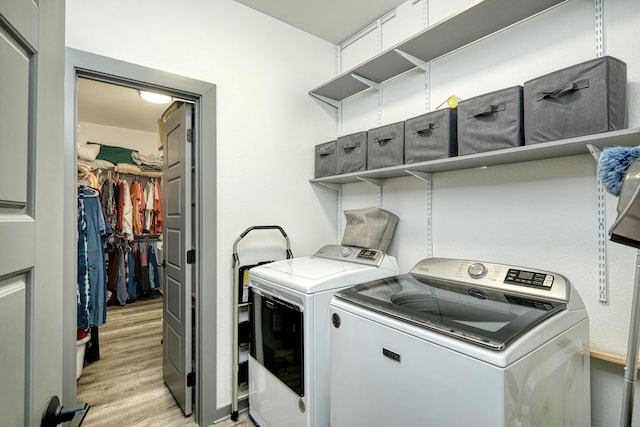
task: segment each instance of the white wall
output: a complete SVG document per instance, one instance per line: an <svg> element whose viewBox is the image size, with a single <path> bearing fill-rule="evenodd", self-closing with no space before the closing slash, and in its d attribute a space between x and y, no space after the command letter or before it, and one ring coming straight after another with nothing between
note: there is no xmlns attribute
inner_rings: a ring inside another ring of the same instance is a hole
<svg viewBox="0 0 640 427"><path fill-rule="evenodd" d="M309 96L307 92L332 77L335 71L335 46L267 17L231 0L190 0L178 2L142 0L134 2L127 1L67 0L67 21L66 46L212 83L217 85L217 164L203 167L217 167L217 242L204 242L217 245L218 260L203 260L216 263L218 296L217 325L207 325L218 330L217 357L218 374L217 395L219 408L231 403L232 244L240 233L252 225L274 224L282 226L291 238L291 245L295 256L309 255L323 244L336 242L336 200L333 191L311 187L308 181L314 174L313 145L335 138L335 110ZM257 245L282 244L278 234L244 239L239 249L242 264L249 263L258 255L241 251Z"/></svg>
<svg viewBox="0 0 640 427"><path fill-rule="evenodd" d="M158 152L159 142L159 136L158 132L149 132L108 126L85 122L78 122L77 139L79 144L85 144L89 141L101 144L122 147L130 149L134 149L144 154L153 154Z"/></svg>
<svg viewBox="0 0 640 427"><path fill-rule="evenodd" d="M614 243L607 243L609 297L606 303L598 302L596 194L596 162L586 151L584 155L515 164L432 174L433 256L467 258L516 264L546 269L564 274L578 289L589 311L591 345L593 349L625 355L626 351L631 296L634 277L634 250ZM382 108L379 114L377 93L370 89L345 100L342 113L342 133L347 134L406 119L434 109L452 94L464 99L514 85L521 85L527 80L595 57L594 1L590 0L572 0L508 29L430 62L429 97L425 90L425 73L415 69L383 84ZM401 270L406 271L427 254L426 233L427 201L423 183L414 176L383 181L381 207L399 214L400 222L390 251L399 258ZM604 0L605 53L627 62L629 127L640 127L640 41L636 35L640 23L640 2L625 0ZM388 40L398 29L413 26L413 34L423 28L417 17L427 8L428 22L432 25L475 1L422 0L414 4L411 0L399 7L395 18L382 26L382 37L390 46L402 40ZM594 425L614 425L618 422L622 376L615 382L611 372L594 372L593 380L607 379L605 392L602 384L591 381L596 392L592 393ZM377 190L366 183L343 185L343 204L345 209L377 205ZM349 55L361 59L363 52L378 53L371 41L379 38L370 34L341 51L342 64L354 65ZM616 217L616 198L607 195L607 229ZM605 362L597 362L594 369L599 369ZM609 369L621 375L621 370Z"/></svg>

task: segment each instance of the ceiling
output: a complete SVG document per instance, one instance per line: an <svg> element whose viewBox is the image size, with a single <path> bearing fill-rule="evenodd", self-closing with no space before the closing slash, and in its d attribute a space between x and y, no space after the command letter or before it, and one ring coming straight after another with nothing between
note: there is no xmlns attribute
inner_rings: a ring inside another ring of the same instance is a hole
<svg viewBox="0 0 640 427"><path fill-rule="evenodd" d="M401 0L234 0L240 3L334 44L338 45L388 12L406 1ZM78 97L78 121L152 132L157 132L157 120L168 106L148 103L140 98L137 90L84 78L79 80Z"/></svg>
<svg viewBox="0 0 640 427"><path fill-rule="evenodd" d="M405 2L406 0L275 0L268 1L262 0L235 0L235 1L332 43L338 45L388 12Z"/></svg>
<svg viewBox="0 0 640 427"><path fill-rule="evenodd" d="M78 86L78 121L99 124L107 126L117 127L152 132L157 132L157 120L168 107L168 104L153 104L143 100L135 89L101 82L85 78L80 78Z"/></svg>

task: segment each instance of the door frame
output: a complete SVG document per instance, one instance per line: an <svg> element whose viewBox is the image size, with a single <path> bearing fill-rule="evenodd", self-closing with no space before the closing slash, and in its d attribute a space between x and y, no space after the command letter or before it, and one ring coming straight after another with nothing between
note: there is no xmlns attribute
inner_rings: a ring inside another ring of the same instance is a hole
<svg viewBox="0 0 640 427"><path fill-rule="evenodd" d="M196 172L195 183L196 217L194 226L196 230L195 243L197 256L194 286L196 294L196 394L195 421L200 425L209 425L228 414L226 408L218 409L216 390L217 366L216 349L217 291L215 282L217 257L216 156L216 88L213 84L67 47L65 52L64 129L64 258L63 275L64 281L63 326L64 330L63 355L63 404L75 404L77 395L76 380L76 295L77 257L76 193L77 181L76 167L77 149L77 77L85 77L132 88L160 91L194 103L195 158ZM211 325L211 327L199 327L199 325Z"/></svg>

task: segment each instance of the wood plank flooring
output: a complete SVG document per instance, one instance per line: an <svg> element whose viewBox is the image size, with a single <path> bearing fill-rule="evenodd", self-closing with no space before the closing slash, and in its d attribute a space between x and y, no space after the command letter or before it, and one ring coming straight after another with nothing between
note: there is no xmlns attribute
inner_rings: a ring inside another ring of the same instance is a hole
<svg viewBox="0 0 640 427"><path fill-rule="evenodd" d="M108 427L117 426L128 427L161 426L182 427L197 426L193 416L185 417L164 383L162 376L162 298L158 296L147 300L140 300L122 307L118 306L108 307L106 324L99 328L100 360L86 364L78 381L77 401L90 403L91 407L83 423L83 427ZM236 423L227 420L215 426L225 426L246 427L254 425L244 413Z"/></svg>

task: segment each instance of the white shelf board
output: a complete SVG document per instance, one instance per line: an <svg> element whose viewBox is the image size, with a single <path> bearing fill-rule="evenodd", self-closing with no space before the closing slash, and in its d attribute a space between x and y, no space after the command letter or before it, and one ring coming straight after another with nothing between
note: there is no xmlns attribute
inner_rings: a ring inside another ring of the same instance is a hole
<svg viewBox="0 0 640 427"><path fill-rule="evenodd" d="M566 1L567 0L482 0L459 12L431 26L412 37L384 51L361 64L339 75L328 82L310 91L311 94L339 101L365 90L371 88L353 76L354 74L377 83L381 83L399 75L416 67L416 65L398 53L396 49L427 62L474 42Z"/></svg>
<svg viewBox="0 0 640 427"><path fill-rule="evenodd" d="M342 184L362 181L361 178L370 179L385 179L404 176L409 176L409 171L428 173L458 170L523 162L583 154L589 154L588 144L601 149L614 146L635 146L640 145L640 128L632 128L536 144L442 159L417 163L400 165L391 167L312 179L309 183L334 184Z"/></svg>

